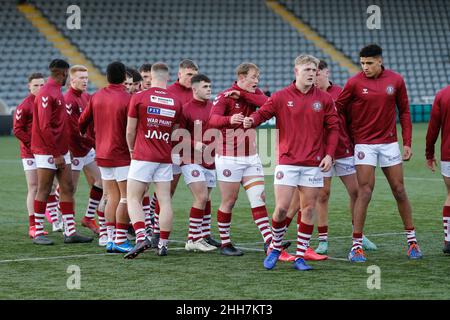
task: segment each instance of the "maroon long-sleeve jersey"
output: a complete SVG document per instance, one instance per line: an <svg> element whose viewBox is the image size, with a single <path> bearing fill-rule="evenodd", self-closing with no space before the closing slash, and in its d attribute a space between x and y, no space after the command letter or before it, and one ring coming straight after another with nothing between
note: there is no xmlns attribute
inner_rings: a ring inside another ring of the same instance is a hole
<svg viewBox="0 0 450 320"><path fill-rule="evenodd" d="M27 158L33 158L33 154L31 151L31 141L32 129L33 113L35 96L30 93L17 107L14 114L13 125L13 132L15 136L19 139L20 143L20 154L22 159Z"/></svg>
<svg viewBox="0 0 450 320"><path fill-rule="evenodd" d="M339 119L339 137L337 147L335 153L335 159L340 159L348 157L353 156L354 152L354 147L350 138L345 116L341 113L338 113ZM342 87L331 83L327 89L327 93L332 97L335 102L342 91ZM325 136L325 141L326 143L327 134Z"/></svg>
<svg viewBox="0 0 450 320"><path fill-rule="evenodd" d="M247 156L256 154L256 137L253 130L244 129L242 124L238 125L231 125L230 120L233 115L241 113L245 116L249 116L266 102L268 98L261 90L257 89L255 93L247 92L234 83L232 87L225 90L218 94L215 98L208 122L209 127L222 130L222 146L218 145L216 150L217 154L225 156ZM238 90L241 96L236 100L229 97L225 97L224 93L233 90Z"/></svg>
<svg viewBox="0 0 450 320"><path fill-rule="evenodd" d="M396 121L396 108L398 108L399 114L399 118L402 130L403 145L411 146L412 141L412 126L407 92L405 82L401 75L384 68L377 78L368 78L362 71L349 79L335 103L338 111L346 115L347 120L350 124L350 134L352 139L355 144L385 144L392 143L397 141Z"/></svg>
<svg viewBox="0 0 450 320"><path fill-rule="evenodd" d="M175 82L171 85L167 87L167 91L172 94L183 104L187 103L193 99L193 95L192 88L187 88L180 84L178 79L176 82Z"/></svg>
<svg viewBox="0 0 450 320"><path fill-rule="evenodd" d="M283 165L310 166L318 166L323 158L327 155L334 156L338 140L339 120L332 97L327 93L322 91L313 85L305 95L296 87L295 82L284 89L274 93L262 107L250 116L253 118L253 125L257 126L275 116L279 136L278 155L278 164ZM327 142L325 146L323 142L325 131L328 130Z"/></svg>
<svg viewBox="0 0 450 320"><path fill-rule="evenodd" d="M213 159L205 159L211 161L205 161L203 152L194 150L195 142L201 142L207 145L211 143L212 137L208 137L204 136L206 131L208 130L208 120L212 107L212 101L201 101L194 99L190 101L183 105L182 111L183 115L180 124L180 128L186 129L189 133L191 138L191 156L189 159L182 155L183 164L192 164L194 163L199 164L208 169L214 169L215 167ZM211 157L215 155L213 152L210 153ZM201 159L202 163L195 161Z"/></svg>
<svg viewBox="0 0 450 320"><path fill-rule="evenodd" d="M110 84L106 87L101 89L92 95L86 108L81 115L79 121L79 129L82 134L86 133L88 127L91 122L94 122L96 154L96 160L98 165L102 167L115 167L128 166L130 163L130 155L126 141L126 133L128 106L131 96L126 90L125 86L121 84Z"/></svg>
<svg viewBox="0 0 450 320"><path fill-rule="evenodd" d="M81 114L87 106L90 96L88 93L80 91L71 87L64 96L66 107L66 112L67 110L70 126L69 125L70 134L69 149L71 153L74 157L82 157L86 155L94 145L94 140L91 133L92 131L88 129L86 136L82 136L79 131L78 122ZM93 128L90 125L89 128Z"/></svg>
<svg viewBox="0 0 450 320"><path fill-rule="evenodd" d="M437 93L432 108L426 138L426 159L433 159L435 155L435 143L441 130L441 161L450 161L450 85L449 85Z"/></svg>
<svg viewBox="0 0 450 320"><path fill-rule="evenodd" d="M46 83L35 97L33 113L31 144L31 150L33 154L46 155L51 155L55 158L66 154L69 150L69 140L67 128L67 115L64 97L61 91L61 85L51 78L49 78Z"/></svg>

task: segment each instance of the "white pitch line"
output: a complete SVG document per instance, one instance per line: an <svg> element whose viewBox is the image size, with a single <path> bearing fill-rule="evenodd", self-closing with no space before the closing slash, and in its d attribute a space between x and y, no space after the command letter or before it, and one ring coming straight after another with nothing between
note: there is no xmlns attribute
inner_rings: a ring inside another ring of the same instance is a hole
<svg viewBox="0 0 450 320"><path fill-rule="evenodd" d="M389 233L369 234L364 234L365 236L370 237L388 236L395 235L404 235L404 233L394 232L393 233ZM350 239L353 237L351 236L337 236L333 237L327 237L330 239ZM239 245L252 245L263 244L263 242L261 241L259 242L253 242L239 243ZM286 241L296 242L298 240L296 239L283 239Z"/></svg>

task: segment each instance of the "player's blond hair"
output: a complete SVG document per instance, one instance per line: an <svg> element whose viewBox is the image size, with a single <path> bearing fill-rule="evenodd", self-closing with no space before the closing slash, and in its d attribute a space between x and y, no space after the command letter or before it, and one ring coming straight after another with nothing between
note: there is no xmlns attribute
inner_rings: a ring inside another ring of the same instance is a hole
<svg viewBox="0 0 450 320"><path fill-rule="evenodd" d="M73 77L75 73L80 71L83 72L87 72L88 70L88 68L82 65L73 65L69 70L69 74L72 78Z"/></svg>
<svg viewBox="0 0 450 320"><path fill-rule="evenodd" d="M295 59L294 64L295 66L307 64L312 63L316 65L316 67L318 67L320 60L312 55L311 55L304 54L300 55Z"/></svg>
<svg viewBox="0 0 450 320"><path fill-rule="evenodd" d="M163 62L157 62L153 64L151 68L152 78L157 78L161 80L167 78L169 74L169 67Z"/></svg>
<svg viewBox="0 0 450 320"><path fill-rule="evenodd" d="M243 63L242 63L236 68L236 72L237 76L242 75L247 75L251 69L255 70L258 74L260 71L257 65L249 62L245 62Z"/></svg>

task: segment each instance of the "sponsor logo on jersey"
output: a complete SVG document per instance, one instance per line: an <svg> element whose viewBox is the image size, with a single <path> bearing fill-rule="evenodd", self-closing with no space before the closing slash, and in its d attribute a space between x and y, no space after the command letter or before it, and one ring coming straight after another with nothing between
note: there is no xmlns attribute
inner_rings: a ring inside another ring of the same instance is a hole
<svg viewBox="0 0 450 320"><path fill-rule="evenodd" d="M223 175L226 177L230 177L232 173L231 172L229 169L225 169L224 171L223 169Z"/></svg>
<svg viewBox="0 0 450 320"><path fill-rule="evenodd" d="M239 109L237 108L241 108L240 107L239 103L235 103L234 108Z"/></svg>
<svg viewBox="0 0 450 320"><path fill-rule="evenodd" d="M161 126L172 127L173 121L169 120L160 119L154 118L147 118L147 125L148 127L153 126Z"/></svg>
<svg viewBox="0 0 450 320"><path fill-rule="evenodd" d="M287 104L288 107L294 107L294 105L293 101L288 101Z"/></svg>
<svg viewBox="0 0 450 320"><path fill-rule="evenodd" d="M147 114L159 115L167 117L174 118L176 113L176 111L174 110L163 108L148 106L147 109Z"/></svg>
<svg viewBox="0 0 450 320"><path fill-rule="evenodd" d="M174 106L174 100L171 98L162 97L153 95L150 96L150 101L153 103L155 103L167 105Z"/></svg>
<svg viewBox="0 0 450 320"><path fill-rule="evenodd" d="M322 109L322 104L319 102L314 102L312 106L312 107L315 112L320 112Z"/></svg>
<svg viewBox="0 0 450 320"><path fill-rule="evenodd" d="M191 175L196 178L200 176L200 172L197 170L192 170Z"/></svg>
<svg viewBox="0 0 450 320"><path fill-rule="evenodd" d="M278 171L276 174L276 179L279 180L283 179L284 175L284 172L282 171Z"/></svg>
<svg viewBox="0 0 450 320"><path fill-rule="evenodd" d="M164 133L160 131L156 130L151 130L149 129L144 137L148 139L152 139L161 140L165 141L167 143L169 142L170 134L168 133Z"/></svg>
<svg viewBox="0 0 450 320"><path fill-rule="evenodd" d="M359 151L357 155L358 159L360 159L361 160L365 158L365 153L361 151Z"/></svg>
<svg viewBox="0 0 450 320"><path fill-rule="evenodd" d="M395 93L395 89L392 85L388 85L390 86L387 86L386 91L387 94L389 95L393 95Z"/></svg>
<svg viewBox="0 0 450 320"><path fill-rule="evenodd" d="M368 94L368 89L367 88L363 88L362 93L363 94Z"/></svg>

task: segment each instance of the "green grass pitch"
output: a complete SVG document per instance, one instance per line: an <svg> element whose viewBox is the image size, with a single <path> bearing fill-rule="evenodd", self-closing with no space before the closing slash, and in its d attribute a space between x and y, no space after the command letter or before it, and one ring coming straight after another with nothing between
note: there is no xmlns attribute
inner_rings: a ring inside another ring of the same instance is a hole
<svg viewBox="0 0 450 320"><path fill-rule="evenodd" d="M47 247L33 245L27 235L27 219L25 203L26 185L16 139L12 137L0 137L0 299L269 299L274 300L291 299L450 299L450 283L447 279L450 257L444 256L441 250L443 241L442 206L446 193L440 173L433 174L426 169L424 162L424 147L426 124L414 124L413 137L413 159L405 165L405 184L412 204L418 240L425 258L417 262L406 259L406 242L402 224L390 189L379 167L374 195L369 208L365 234L378 245L379 251L367 253L368 262L364 264L351 264L345 260L351 243L351 222L347 208L347 195L339 179L334 179L330 203L329 254L333 259L321 262L310 262L314 269L310 272L298 272L288 263L279 262L275 270L267 271L263 268L262 238L252 220L245 193L241 190L239 201L234 209L231 232L233 242L244 249L245 255L240 257L225 257L217 253L191 253L184 250L191 196L182 180L174 197L175 222L168 257L158 257L151 250L132 260L124 260L121 255L106 255L96 240L90 245L64 245L61 233L51 233L50 225L45 225L56 245ZM91 233L78 223L84 213L88 192L86 182L82 177L76 199L78 230L85 234ZM66 283L71 274L66 271L71 264L80 267L81 289L68 290ZM381 289L367 289L368 267L374 265L380 268ZM274 209L273 178L269 175L266 179L267 205L270 213ZM219 193L217 189L213 193L213 234L218 238L215 214L219 203ZM287 234L287 239L295 239L294 223ZM311 243L314 248L317 244L316 229Z"/></svg>

